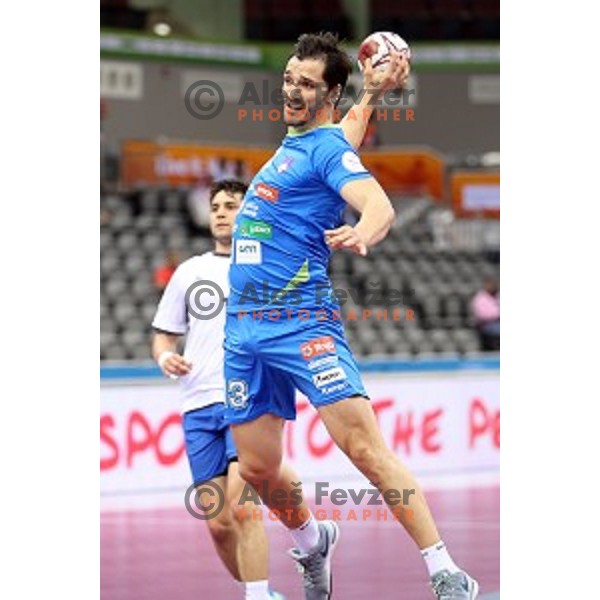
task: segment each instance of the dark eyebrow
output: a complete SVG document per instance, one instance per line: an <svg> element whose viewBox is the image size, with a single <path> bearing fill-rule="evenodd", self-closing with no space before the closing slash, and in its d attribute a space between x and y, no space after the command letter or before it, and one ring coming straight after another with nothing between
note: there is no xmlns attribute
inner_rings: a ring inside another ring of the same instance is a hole
<svg viewBox="0 0 600 600"><path fill-rule="evenodd" d="M303 81L307 81L313 83L317 83L317 81L310 78L304 75L300 75L300 79ZM287 70L285 72L284 70L284 75L290 75L292 74L291 71Z"/></svg>

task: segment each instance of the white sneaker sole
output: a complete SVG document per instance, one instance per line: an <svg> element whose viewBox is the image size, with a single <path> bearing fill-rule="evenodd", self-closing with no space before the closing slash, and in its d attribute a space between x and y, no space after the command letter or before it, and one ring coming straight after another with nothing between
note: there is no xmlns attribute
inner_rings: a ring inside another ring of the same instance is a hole
<svg viewBox="0 0 600 600"><path fill-rule="evenodd" d="M336 522L330 521L332 526L335 531L335 538L331 545L330 550L327 561L327 566L329 570L330 574L330 591L328 595L326 600L330 600L332 596L333 592L333 572L331 567L331 563L333 555L338 544L340 539L341 531L339 527Z"/></svg>

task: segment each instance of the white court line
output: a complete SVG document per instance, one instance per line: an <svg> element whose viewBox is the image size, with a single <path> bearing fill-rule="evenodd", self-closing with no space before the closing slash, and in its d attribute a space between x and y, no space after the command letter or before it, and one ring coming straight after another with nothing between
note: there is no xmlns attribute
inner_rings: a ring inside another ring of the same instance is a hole
<svg viewBox="0 0 600 600"><path fill-rule="evenodd" d="M498 592L494 592L496 593L492 593L481 595L479 596L479 600L499 600L500 598L500 593Z"/></svg>

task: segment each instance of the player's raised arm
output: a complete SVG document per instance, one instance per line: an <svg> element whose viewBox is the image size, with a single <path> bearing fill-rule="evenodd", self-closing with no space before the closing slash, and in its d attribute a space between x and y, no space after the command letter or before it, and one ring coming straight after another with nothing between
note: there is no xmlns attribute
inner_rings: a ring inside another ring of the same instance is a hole
<svg viewBox="0 0 600 600"><path fill-rule="evenodd" d="M363 88L358 102L352 106L340 123L343 129L346 139L356 150L360 147L366 132L369 121L378 101L387 90L405 88L410 72L410 63L405 53L390 52L390 61L385 70L374 70L370 58L365 58L363 65Z"/></svg>
<svg viewBox="0 0 600 600"><path fill-rule="evenodd" d="M387 195L375 178L369 178L354 180L345 184L340 191L341 196L354 208L361 213L361 217L357 224L353 227L346 225L334 230L326 230L325 237L327 244L334 248L347 248L365 257L368 248L382 240L387 234L395 218L395 212Z"/></svg>

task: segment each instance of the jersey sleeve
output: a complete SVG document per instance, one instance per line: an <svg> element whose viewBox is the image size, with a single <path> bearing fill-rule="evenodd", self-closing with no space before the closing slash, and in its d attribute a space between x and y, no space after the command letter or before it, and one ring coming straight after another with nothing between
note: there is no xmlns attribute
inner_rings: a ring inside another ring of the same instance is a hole
<svg viewBox="0 0 600 600"><path fill-rule="evenodd" d="M183 335L187 332L188 324L188 320L186 300L186 289L181 266L179 266L171 278L164 291L152 323L152 327L159 330L174 334Z"/></svg>
<svg viewBox="0 0 600 600"><path fill-rule="evenodd" d="M315 170L326 185L339 194L343 186L350 181L372 177L371 173L364 167L357 153L342 135L329 135L326 140L322 139L315 149L313 156Z"/></svg>

